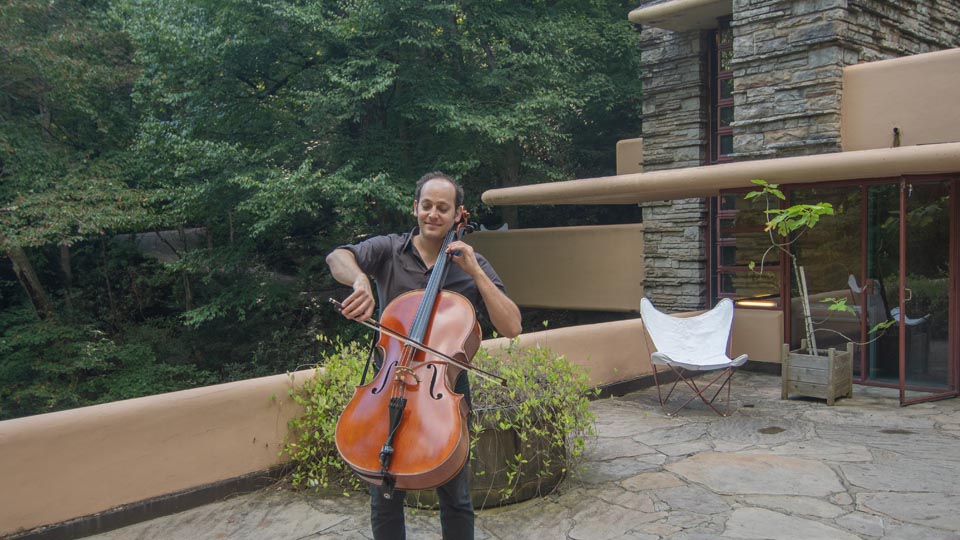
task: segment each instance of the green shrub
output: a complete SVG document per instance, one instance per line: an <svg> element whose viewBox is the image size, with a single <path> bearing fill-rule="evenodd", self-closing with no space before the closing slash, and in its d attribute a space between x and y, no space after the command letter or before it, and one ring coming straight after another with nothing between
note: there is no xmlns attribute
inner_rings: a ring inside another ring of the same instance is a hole
<svg viewBox="0 0 960 540"><path fill-rule="evenodd" d="M360 379L367 355L367 349L356 342L344 343L338 339L333 344L332 351L324 353L313 377L304 382L301 388L291 388L290 394L294 401L305 408L304 414L289 421L290 432L284 450L290 457L293 468L290 477L293 486L317 489L339 488L344 490L359 489L362 483L341 458L337 452L334 439L336 424L340 414L349 402ZM320 341L328 341L322 336L317 336Z"/></svg>
<svg viewBox="0 0 960 540"><path fill-rule="evenodd" d="M476 366L499 374L507 380L507 386L471 375L472 399L475 412L470 423L474 442L481 429L492 424L504 430L513 429L520 439L520 452L507 458L502 465L507 471L511 483L498 496L506 500L521 483L532 481L520 474L521 464L538 463L544 476L559 468L565 475L581 463L587 437L594 433L594 418L589 409L589 398L597 394L591 389L586 370L544 347L520 347L515 341L495 355L481 347L473 361ZM315 375L298 388L290 390L293 400L306 408L303 415L290 421L290 434L285 450L292 460L291 482L294 486L318 489L340 489L346 493L363 485L337 453L334 437L338 417L353 395L353 387L358 383L367 355L366 348L354 342L344 343L336 341L331 353L324 355ZM550 442L547 446L528 442L544 435Z"/></svg>

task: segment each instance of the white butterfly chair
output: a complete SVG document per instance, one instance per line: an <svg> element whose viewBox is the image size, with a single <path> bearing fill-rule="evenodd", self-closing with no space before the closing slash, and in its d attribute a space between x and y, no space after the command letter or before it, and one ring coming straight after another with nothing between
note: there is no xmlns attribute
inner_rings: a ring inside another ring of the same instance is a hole
<svg viewBox="0 0 960 540"><path fill-rule="evenodd" d="M728 416L730 409L730 390L732 377L737 368L747 361L746 353L733 360L726 354L733 320L733 302L729 299L721 299L713 309L699 315L688 317L678 317L669 315L657 310L647 298L642 298L640 312L647 334L656 352L651 353L651 361L654 367L654 377L661 406L668 416L675 414L698 397L719 415ZM665 404L681 380L693 391L693 395L671 410ZM666 396L662 393L657 366L667 366L676 376ZM727 391L726 408L722 411L713 403L725 387ZM700 384L693 376L706 372L717 372L709 374Z"/></svg>

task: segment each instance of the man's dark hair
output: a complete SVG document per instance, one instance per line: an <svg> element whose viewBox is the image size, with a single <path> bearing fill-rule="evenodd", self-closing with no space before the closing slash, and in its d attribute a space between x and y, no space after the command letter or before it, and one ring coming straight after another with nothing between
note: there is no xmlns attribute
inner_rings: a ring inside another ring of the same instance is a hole
<svg viewBox="0 0 960 540"><path fill-rule="evenodd" d="M420 199L422 188L429 180L438 179L446 180L454 186L455 190L455 205L458 209L463 204L464 196L464 191L462 186L452 177L440 171L435 171L424 174L417 182L415 192L415 200L419 201Z"/></svg>

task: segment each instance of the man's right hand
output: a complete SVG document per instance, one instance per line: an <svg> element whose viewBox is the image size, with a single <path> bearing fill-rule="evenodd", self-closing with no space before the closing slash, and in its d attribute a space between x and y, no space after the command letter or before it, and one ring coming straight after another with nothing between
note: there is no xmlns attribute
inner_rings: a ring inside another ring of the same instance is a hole
<svg viewBox="0 0 960 540"><path fill-rule="evenodd" d="M363 321L369 319L373 314L376 303L374 298L369 280L365 275L358 277L354 284L354 291L347 297L343 300L341 314L348 319Z"/></svg>
<svg viewBox="0 0 960 540"><path fill-rule="evenodd" d="M348 319L364 321L370 318L373 314L376 303L372 290L372 286L368 277L359 267L353 252L342 248L337 248L326 257L326 261L330 268L333 276L339 283L352 286L353 291L342 303L342 315Z"/></svg>

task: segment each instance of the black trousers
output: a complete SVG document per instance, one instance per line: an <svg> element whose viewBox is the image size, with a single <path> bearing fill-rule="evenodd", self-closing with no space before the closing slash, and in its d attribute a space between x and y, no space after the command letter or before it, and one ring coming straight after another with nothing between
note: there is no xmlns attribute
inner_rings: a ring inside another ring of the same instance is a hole
<svg viewBox="0 0 960 540"><path fill-rule="evenodd" d="M439 502L442 534L443 540L474 540L474 511L470 494L469 466L464 466L458 474L445 484L436 488ZM405 491L395 490L393 499L384 499L381 486L371 486L371 521L374 540L405 540L405 526L404 507Z"/></svg>

